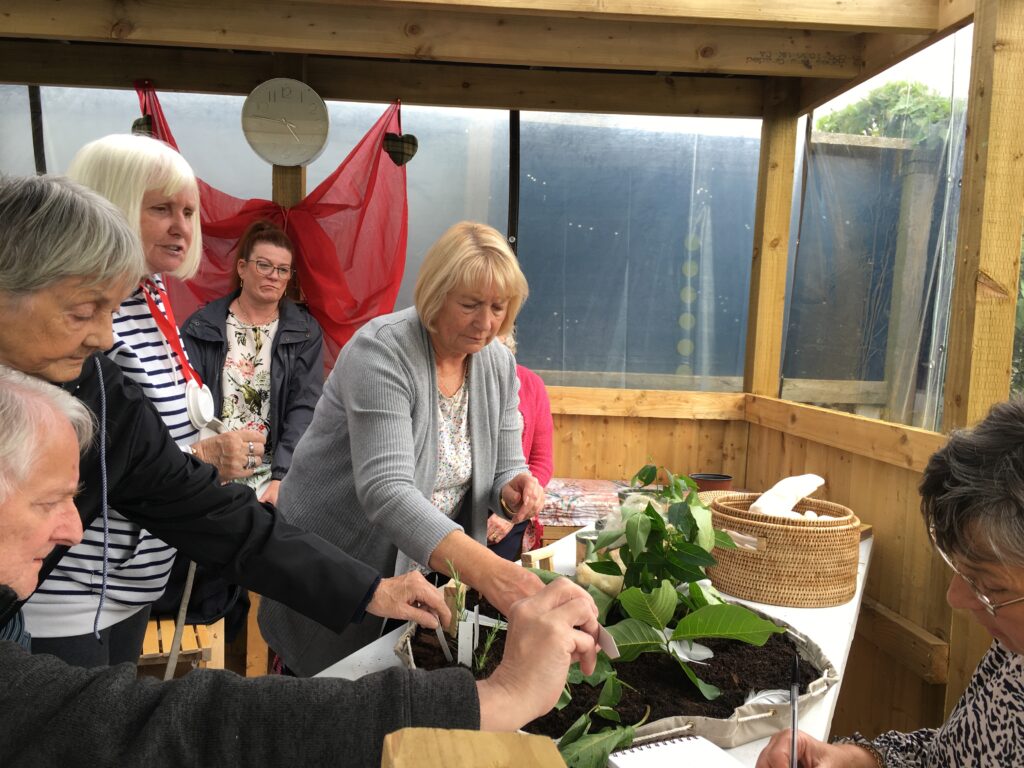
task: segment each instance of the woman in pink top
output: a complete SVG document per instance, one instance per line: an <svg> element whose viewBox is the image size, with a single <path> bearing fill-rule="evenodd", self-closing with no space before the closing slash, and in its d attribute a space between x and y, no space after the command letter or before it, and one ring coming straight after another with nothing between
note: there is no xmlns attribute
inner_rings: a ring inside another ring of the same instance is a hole
<svg viewBox="0 0 1024 768"><path fill-rule="evenodd" d="M522 433L523 453L531 472L541 485L546 487L551 478L553 470L553 423L549 400L543 380L536 373L518 363L516 369L520 385L519 398L519 410L523 420ZM510 560L517 560L523 551L529 551L540 544L543 527L539 520L535 517L514 525L502 515L493 513L488 518L488 536L489 548L497 554ZM498 338L515 354L517 347L514 333Z"/></svg>

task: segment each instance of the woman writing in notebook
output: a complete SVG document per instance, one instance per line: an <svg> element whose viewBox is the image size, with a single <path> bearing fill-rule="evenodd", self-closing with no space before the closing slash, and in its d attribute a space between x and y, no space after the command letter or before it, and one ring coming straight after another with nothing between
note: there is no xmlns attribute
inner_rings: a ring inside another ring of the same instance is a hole
<svg viewBox="0 0 1024 768"><path fill-rule="evenodd" d="M930 458L920 487L923 518L935 550L952 571L946 599L953 609L966 611L993 636L993 642L955 708L940 728L926 728L908 733L890 731L869 741L858 734L829 745L799 732L796 747L801 768L879 767L936 768L943 766L1016 766L1024 764L1024 616L1024 399L994 405L988 416L973 429L954 432L946 445ZM790 764L790 731L775 735L758 759L757 768L787 768Z"/></svg>

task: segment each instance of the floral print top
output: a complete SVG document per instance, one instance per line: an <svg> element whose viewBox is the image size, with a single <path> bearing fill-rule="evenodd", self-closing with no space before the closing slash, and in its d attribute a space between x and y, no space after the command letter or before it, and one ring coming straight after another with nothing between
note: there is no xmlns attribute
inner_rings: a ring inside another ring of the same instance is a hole
<svg viewBox="0 0 1024 768"><path fill-rule="evenodd" d="M228 430L249 429L269 435L271 382L271 358L273 341L278 325L277 318L263 325L247 325L229 310L226 323L227 352L223 369L222 384L223 399L221 420ZM268 447L263 460L252 476L236 481L256 489L270 477L272 456Z"/></svg>
<svg viewBox="0 0 1024 768"><path fill-rule="evenodd" d="M437 474L431 503L449 518L455 517L465 493L469 490L472 474L472 462L471 443L468 425L468 375L459 390L450 397L446 397L438 390L439 425Z"/></svg>

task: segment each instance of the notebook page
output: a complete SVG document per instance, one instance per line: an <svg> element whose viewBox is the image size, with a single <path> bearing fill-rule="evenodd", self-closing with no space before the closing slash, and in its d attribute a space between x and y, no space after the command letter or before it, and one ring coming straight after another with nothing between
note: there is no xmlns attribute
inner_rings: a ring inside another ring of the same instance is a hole
<svg viewBox="0 0 1024 768"><path fill-rule="evenodd" d="M744 768L743 764L716 745L703 737L694 736L679 738L640 746L614 753L609 757L609 768L651 768L663 766L699 766L703 768Z"/></svg>

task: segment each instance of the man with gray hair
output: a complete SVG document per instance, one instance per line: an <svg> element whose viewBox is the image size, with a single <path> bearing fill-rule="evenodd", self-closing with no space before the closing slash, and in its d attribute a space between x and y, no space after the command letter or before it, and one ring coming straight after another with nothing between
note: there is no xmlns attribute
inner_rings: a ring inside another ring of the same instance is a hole
<svg viewBox="0 0 1024 768"><path fill-rule="evenodd" d="M55 545L73 545L82 537L82 524L73 500L78 488L79 453L90 444L93 433L93 419L87 408L63 390L0 365L0 507L4 512L0 517L0 588L24 600L34 590L40 567ZM0 639L22 639L19 627L0 627Z"/></svg>

